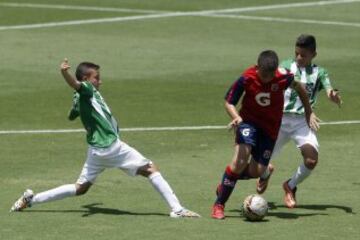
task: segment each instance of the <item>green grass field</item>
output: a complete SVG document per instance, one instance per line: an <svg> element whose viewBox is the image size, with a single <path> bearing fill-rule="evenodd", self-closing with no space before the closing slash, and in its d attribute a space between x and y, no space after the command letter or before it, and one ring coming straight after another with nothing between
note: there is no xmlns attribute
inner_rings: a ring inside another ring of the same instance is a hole
<svg viewBox="0 0 360 240"><path fill-rule="evenodd" d="M5 134L9 130L75 129L81 128L80 122L68 122L66 116L71 104L72 92L59 75L59 64L64 57L68 57L73 70L83 59L101 64L103 85L101 91L123 128L148 127L226 125L229 120L223 108L223 97L229 86L247 66L255 63L258 53L265 49L274 49L282 59L292 56L294 42L299 33L313 33L318 39L318 55L315 62L327 68L331 76L333 86L340 89L344 102L341 110L326 100L322 93L315 112L324 121L360 120L359 78L360 1L328 1L326 5L307 4L294 5L302 0L255 1L217 0L186 1L142 0L52 0L35 0L29 5L29 0L17 0L15 4L0 0L0 43L1 47L0 104L1 113L0 130L0 236L0 240L27 239L235 239L359 239L360 199L359 161L360 124L323 125L318 134L321 149L319 165L311 177L298 188L298 208L290 210L283 206L282 182L289 178L302 159L293 143L288 145L274 162L276 169L265 197L269 201L271 208L264 222L250 223L239 216L239 207L244 197L255 192L255 180L240 181L227 205L225 221L216 221L210 218L210 210L215 197L214 190L226 165L232 157L233 136L225 130L217 130L122 132L122 139L156 162L184 205L202 215L201 219L169 219L166 205L143 177L131 178L120 171L112 169L104 172L98 179L96 185L84 196L36 206L19 213L8 213L12 204L27 187L37 192L76 181L85 158L87 148L84 133ZM112 22L84 23L87 19L119 19ZM261 6L287 4L267 11ZM93 9L71 9L71 6L93 6ZM201 10L218 10L211 13L199 16ZM65 26L63 22L76 21L80 22ZM60 26L47 26L55 21ZM181 12L180 16L174 16L174 12ZM225 13L221 9L233 9ZM170 16L157 16L166 13Z"/></svg>

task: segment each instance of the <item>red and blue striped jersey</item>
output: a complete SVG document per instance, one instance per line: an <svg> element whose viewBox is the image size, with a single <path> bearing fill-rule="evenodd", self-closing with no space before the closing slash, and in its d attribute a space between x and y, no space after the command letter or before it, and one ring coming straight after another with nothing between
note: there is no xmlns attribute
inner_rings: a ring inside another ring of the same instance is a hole
<svg viewBox="0 0 360 240"><path fill-rule="evenodd" d="M226 94L225 99L228 103L236 106L243 94L242 104L239 113L243 121L252 123L266 132L272 139L276 140L281 123L283 112L284 96L284 92L289 86L294 79L294 76L287 70L282 68L278 68L274 77L269 83L262 83L257 73L256 66L252 66L244 71L244 72L238 80L234 82Z"/></svg>

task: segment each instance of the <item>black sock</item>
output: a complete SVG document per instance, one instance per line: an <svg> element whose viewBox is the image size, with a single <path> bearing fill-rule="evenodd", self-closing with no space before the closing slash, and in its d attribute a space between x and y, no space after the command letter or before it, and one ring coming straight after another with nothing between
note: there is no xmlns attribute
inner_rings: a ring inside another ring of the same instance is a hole
<svg viewBox="0 0 360 240"><path fill-rule="evenodd" d="M232 172L230 168L230 166L228 166L225 170L221 183L218 188L217 194L218 194L215 204L218 204L225 205L225 204L229 198L233 190L238 179L238 175Z"/></svg>

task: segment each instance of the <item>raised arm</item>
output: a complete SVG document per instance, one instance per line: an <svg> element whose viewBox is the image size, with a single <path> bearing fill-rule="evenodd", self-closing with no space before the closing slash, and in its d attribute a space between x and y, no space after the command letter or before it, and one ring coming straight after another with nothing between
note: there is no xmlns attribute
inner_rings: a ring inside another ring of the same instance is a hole
<svg viewBox="0 0 360 240"><path fill-rule="evenodd" d="M319 125L320 119L313 113L309 100L308 96L304 87L302 84L296 81L293 81L291 85L290 85L297 93L303 105L305 112L306 119L309 126L312 130L316 131L318 130L320 126Z"/></svg>
<svg viewBox="0 0 360 240"><path fill-rule="evenodd" d="M62 76L63 76L68 85L74 89L75 91L79 90L81 86L81 82L79 81L70 74L68 70L70 69L70 66L66 57L62 63L61 63L60 67Z"/></svg>

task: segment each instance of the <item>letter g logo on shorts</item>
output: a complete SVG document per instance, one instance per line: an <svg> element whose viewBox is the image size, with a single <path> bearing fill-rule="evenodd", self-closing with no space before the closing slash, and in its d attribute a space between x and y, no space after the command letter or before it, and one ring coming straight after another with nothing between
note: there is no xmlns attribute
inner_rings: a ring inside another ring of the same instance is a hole
<svg viewBox="0 0 360 240"><path fill-rule="evenodd" d="M249 136L250 132L250 129L248 128L246 128L242 130L242 135L246 137Z"/></svg>

